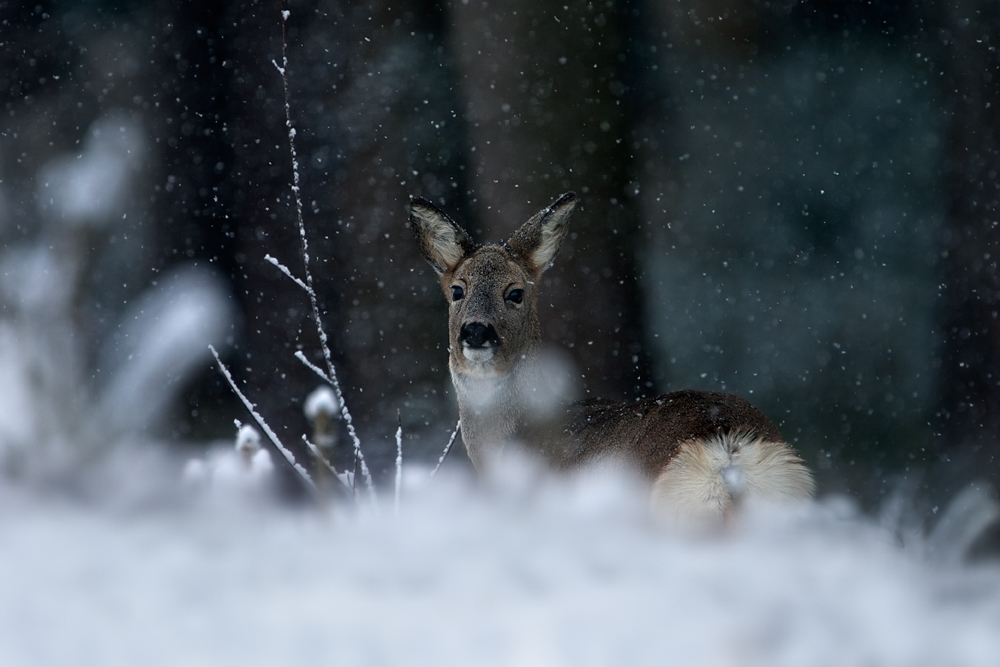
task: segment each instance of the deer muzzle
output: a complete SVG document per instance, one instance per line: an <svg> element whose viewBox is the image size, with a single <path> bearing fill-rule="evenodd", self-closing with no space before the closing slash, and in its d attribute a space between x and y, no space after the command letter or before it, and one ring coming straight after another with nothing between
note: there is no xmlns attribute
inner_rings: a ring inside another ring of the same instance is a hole
<svg viewBox="0 0 1000 667"><path fill-rule="evenodd" d="M500 345L500 339L493 325L476 322L468 322L462 326L459 335L459 342L462 348L463 355L466 359L475 363L484 363L491 360L495 356Z"/></svg>

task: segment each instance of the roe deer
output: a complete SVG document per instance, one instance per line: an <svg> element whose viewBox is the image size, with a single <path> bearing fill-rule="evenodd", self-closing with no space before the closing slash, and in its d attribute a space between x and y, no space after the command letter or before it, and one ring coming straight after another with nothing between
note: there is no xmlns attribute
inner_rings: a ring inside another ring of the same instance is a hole
<svg viewBox="0 0 1000 667"><path fill-rule="evenodd" d="M592 400L571 405L553 421L540 418L532 405L537 402L541 332L537 309L538 282L555 256L567 232L567 222L577 197L568 192L531 218L503 244L477 245L461 227L424 198L411 198L409 220L423 255L435 270L449 304L449 369L457 393L463 438L472 464L481 472L506 445L517 442L538 450L557 469L606 460L623 462L640 470L652 484L652 502L656 512L675 518L726 518L744 497L780 501L810 497L813 487L810 472L773 425L755 406L732 394L701 391L681 391L625 404Z"/></svg>

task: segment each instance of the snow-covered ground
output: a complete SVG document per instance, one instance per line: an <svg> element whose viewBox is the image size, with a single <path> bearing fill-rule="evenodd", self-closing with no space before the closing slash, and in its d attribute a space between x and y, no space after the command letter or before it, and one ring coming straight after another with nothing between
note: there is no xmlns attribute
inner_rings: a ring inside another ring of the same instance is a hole
<svg viewBox="0 0 1000 667"><path fill-rule="evenodd" d="M293 510L244 496L211 493L197 501L86 505L34 492L3 490L0 498L0 665L430 665L869 665L1000 665L1000 566L957 564L961 530L927 539L900 548L893 532L855 514L844 501L822 501L788 514L756 513L726 534L680 535L650 525L643 500L621 481L595 477L530 484L516 482L533 476L514 470L500 492L473 488L471 481L445 473L421 488L410 479L399 515L385 497L379 512Z"/></svg>

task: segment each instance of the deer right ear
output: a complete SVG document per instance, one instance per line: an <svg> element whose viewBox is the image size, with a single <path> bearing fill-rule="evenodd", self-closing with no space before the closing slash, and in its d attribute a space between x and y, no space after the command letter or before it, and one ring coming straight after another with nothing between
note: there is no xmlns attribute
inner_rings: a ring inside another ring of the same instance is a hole
<svg viewBox="0 0 1000 667"><path fill-rule="evenodd" d="M409 222L415 234L421 253L439 275L453 270L464 257L475 249L475 245L471 238L461 227L427 200L420 197L412 197L410 201L409 214Z"/></svg>
<svg viewBox="0 0 1000 667"><path fill-rule="evenodd" d="M517 230L507 242L512 251L526 262L529 268L539 276L548 268L559 249L568 231L568 220L576 204L576 193L569 192L562 195L547 208L539 212Z"/></svg>

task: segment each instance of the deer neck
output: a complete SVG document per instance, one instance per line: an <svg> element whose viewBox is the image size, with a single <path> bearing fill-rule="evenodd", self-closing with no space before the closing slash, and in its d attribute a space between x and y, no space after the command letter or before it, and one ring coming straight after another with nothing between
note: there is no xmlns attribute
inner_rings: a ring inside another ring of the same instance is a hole
<svg viewBox="0 0 1000 667"><path fill-rule="evenodd" d="M482 470L490 459L500 455L507 444L519 441L526 419L525 395L531 383L531 375L536 354L526 356L505 375L494 377L478 377L452 369L452 378L456 389L462 426L462 434L470 459L477 470Z"/></svg>

